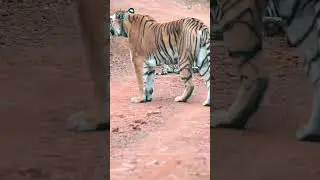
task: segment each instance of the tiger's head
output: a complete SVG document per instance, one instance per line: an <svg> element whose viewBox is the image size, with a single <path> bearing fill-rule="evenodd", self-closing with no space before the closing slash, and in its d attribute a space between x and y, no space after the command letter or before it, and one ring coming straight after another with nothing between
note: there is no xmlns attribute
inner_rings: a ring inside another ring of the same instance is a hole
<svg viewBox="0 0 320 180"><path fill-rule="evenodd" d="M133 14L134 14L134 10L133 8L129 8L127 11L123 10L119 10L114 13L114 14L110 16L110 23L111 21L110 28L110 36L120 36L127 37L128 35L127 29L126 29L124 25L127 19L128 19L128 15Z"/></svg>

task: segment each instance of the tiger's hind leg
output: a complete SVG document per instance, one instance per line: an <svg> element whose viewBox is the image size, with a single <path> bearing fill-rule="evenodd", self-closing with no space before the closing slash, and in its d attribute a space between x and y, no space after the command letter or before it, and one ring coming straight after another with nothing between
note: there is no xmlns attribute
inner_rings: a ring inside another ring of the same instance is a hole
<svg viewBox="0 0 320 180"><path fill-rule="evenodd" d="M210 40L209 38L210 34L208 30L207 32L207 36L205 39L205 43L201 45L203 47L200 47L196 63L195 62L194 67L197 67L199 75L204 79L206 85L208 90L206 100L201 104L205 106L210 106L211 101L210 96L210 63L211 65L210 58ZM194 71L194 68L193 69Z"/></svg>
<svg viewBox="0 0 320 180"><path fill-rule="evenodd" d="M248 121L258 109L268 87L268 78L263 71L262 58L261 59L262 39L262 26L260 10L265 7L266 1L261 0L257 1L244 0L233 9L225 13L225 15L220 23L223 25L228 24L224 30L224 40L230 56L237 63L240 74L240 81L241 85L235 100L228 110L215 110L211 113L210 122L211 120L210 126L214 128L221 128L244 129ZM236 3L232 0L230 4Z"/></svg>
<svg viewBox="0 0 320 180"><path fill-rule="evenodd" d="M177 96L174 100L176 102L186 102L190 97L194 89L194 86L192 82L192 75L190 62L188 59L187 51L184 51L184 54L180 53L180 60L179 64L180 72L180 76L185 86L185 88L183 93L181 96Z"/></svg>
<svg viewBox="0 0 320 180"><path fill-rule="evenodd" d="M150 63L144 63L143 72L144 92L144 98L146 102L148 102L152 101L152 95L154 91L154 85L155 75L155 71L154 66L149 64Z"/></svg>
<svg viewBox="0 0 320 180"><path fill-rule="evenodd" d="M210 46L208 43L208 47L202 47L200 50L198 60L202 65L199 69L199 74L204 80L208 90L207 92L207 96L205 100L202 104L204 106L210 106L211 103L210 102L210 66Z"/></svg>
<svg viewBox="0 0 320 180"><path fill-rule="evenodd" d="M181 78L184 83L185 87L183 94L181 96L177 96L174 100L176 102L186 102L190 97L194 89L194 86L192 82L192 76L191 69L189 68L183 68L180 72L180 74Z"/></svg>
<svg viewBox="0 0 320 180"><path fill-rule="evenodd" d="M305 141L320 141L320 34L319 36L320 28L320 19L319 15L320 11L320 2L314 2L310 1L305 3L300 3L300 6L304 6L304 8L297 8L300 10L297 12L290 12L293 13L297 13L294 19L288 26L286 30L287 34L294 46L297 46L301 52L304 56L304 66L308 77L311 82L313 91L313 105L311 117L309 118L308 123L304 127L297 131L296 136L298 140ZM288 4L280 4L279 9L279 14L288 12Z"/></svg>

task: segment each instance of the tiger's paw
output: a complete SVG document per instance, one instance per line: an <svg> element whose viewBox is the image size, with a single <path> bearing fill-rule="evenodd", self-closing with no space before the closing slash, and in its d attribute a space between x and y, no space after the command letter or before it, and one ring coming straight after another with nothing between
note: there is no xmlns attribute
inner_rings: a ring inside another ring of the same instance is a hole
<svg viewBox="0 0 320 180"><path fill-rule="evenodd" d="M93 122L94 118L90 115L85 112L81 112L83 111L76 113L69 116L67 119L66 129L70 131L77 132L81 132L100 131L107 131L110 129L110 125L109 121L96 123Z"/></svg>
<svg viewBox="0 0 320 180"><path fill-rule="evenodd" d="M298 131L296 135L296 138L300 141L305 141L320 142L320 127L313 126L309 124L305 126L299 130Z"/></svg>
<svg viewBox="0 0 320 180"><path fill-rule="evenodd" d="M140 103L151 102L152 100L152 98L147 99L140 97L132 97L130 101L130 103L136 104Z"/></svg>
<svg viewBox="0 0 320 180"><path fill-rule="evenodd" d="M178 96L176 97L175 97L174 101L177 102L186 102L187 99L182 96Z"/></svg>
<svg viewBox="0 0 320 180"><path fill-rule="evenodd" d="M233 115L226 110L215 110L215 111L210 113L210 128L221 128L230 129L241 130L245 129L246 125L246 124L240 121L239 121L238 117L233 118L229 118Z"/></svg>
<svg viewBox="0 0 320 180"><path fill-rule="evenodd" d="M208 107L210 107L210 99L209 101L207 100L203 102L202 105Z"/></svg>

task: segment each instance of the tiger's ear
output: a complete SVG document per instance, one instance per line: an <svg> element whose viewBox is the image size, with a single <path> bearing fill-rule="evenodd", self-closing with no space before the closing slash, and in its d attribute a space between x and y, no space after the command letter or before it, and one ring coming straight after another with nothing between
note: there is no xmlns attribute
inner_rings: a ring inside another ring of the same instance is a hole
<svg viewBox="0 0 320 180"><path fill-rule="evenodd" d="M131 13L129 14L134 14L134 8L129 8L127 12Z"/></svg>

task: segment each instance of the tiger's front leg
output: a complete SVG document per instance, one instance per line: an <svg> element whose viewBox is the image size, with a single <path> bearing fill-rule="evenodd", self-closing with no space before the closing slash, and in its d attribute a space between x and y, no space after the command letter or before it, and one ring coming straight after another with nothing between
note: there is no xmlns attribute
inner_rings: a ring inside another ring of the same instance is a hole
<svg viewBox="0 0 320 180"><path fill-rule="evenodd" d="M145 62L143 57L135 57L133 60L137 80L139 88L139 96L131 98L131 103L141 103L148 102L152 101L152 97L154 84L155 74L155 68L154 70L155 65L146 61Z"/></svg>
<svg viewBox="0 0 320 180"><path fill-rule="evenodd" d="M143 87L144 93L144 98L146 102L148 102L152 101L152 95L154 91L153 89L154 87L155 71L154 66L150 66L150 64L144 63L143 71L143 75L144 89Z"/></svg>
<svg viewBox="0 0 320 180"><path fill-rule="evenodd" d="M97 97L98 114L97 118L98 118L97 122L89 122L94 117L83 111L70 115L67 120L67 129L74 131L108 131L110 128L109 108L108 107L109 99L107 69L104 51L104 43L103 39L104 35L104 29L100 27L104 21L104 14L103 1L101 0L88 1L82 0L78 0L78 6L79 22L81 29L81 33L85 51L86 58L85 59L93 81L95 86L95 93Z"/></svg>

